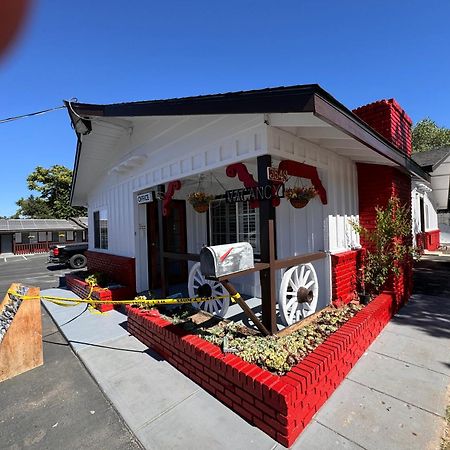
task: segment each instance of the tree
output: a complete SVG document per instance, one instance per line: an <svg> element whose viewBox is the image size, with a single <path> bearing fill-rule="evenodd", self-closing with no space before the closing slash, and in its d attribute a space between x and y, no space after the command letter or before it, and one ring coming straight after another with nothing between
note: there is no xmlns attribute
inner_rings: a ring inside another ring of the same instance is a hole
<svg viewBox="0 0 450 450"><path fill-rule="evenodd" d="M445 127L438 126L434 121L429 118L424 118L415 124L412 129L412 142L413 152L421 152L430 150L448 145L450 145L450 129Z"/></svg>
<svg viewBox="0 0 450 450"><path fill-rule="evenodd" d="M66 167L59 165L55 165L49 168L38 166L27 178L28 189L39 192L39 196L30 195L27 199L20 198L16 203L19 207L15 217L41 218L56 218L63 219L69 217L73 217L86 215L86 209L79 207L72 207L70 204L70 196L72 177L72 171Z"/></svg>
<svg viewBox="0 0 450 450"><path fill-rule="evenodd" d="M27 199L21 198L15 203L20 207L12 218L18 218L22 217L39 219L52 218L52 213L46 201L38 197L31 195Z"/></svg>

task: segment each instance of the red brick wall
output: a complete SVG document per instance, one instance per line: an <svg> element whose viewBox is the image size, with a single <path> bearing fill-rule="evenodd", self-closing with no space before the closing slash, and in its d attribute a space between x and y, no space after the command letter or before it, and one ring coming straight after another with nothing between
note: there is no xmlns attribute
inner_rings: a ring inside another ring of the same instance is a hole
<svg viewBox="0 0 450 450"><path fill-rule="evenodd" d="M256 426L283 445L291 446L322 405L330 396L390 319L395 309L391 294L386 293L379 296L284 376L276 376L232 354L224 354L220 348L171 324L158 316L154 312L128 307L128 331L148 346L153 348L174 366L246 420Z"/></svg>
<svg viewBox="0 0 450 450"><path fill-rule="evenodd" d="M358 180L359 208L359 216L360 224L370 231L374 229L376 221L376 214L375 207L385 207L389 199L394 195L400 199L401 204L411 205L411 180L409 176L393 167L370 164L357 164ZM402 302L406 301L412 293L412 261L405 261L401 269L401 275L387 284L386 288L394 290L397 295L398 300ZM368 244L362 236L361 243L363 247L367 247ZM409 239L407 243L411 243Z"/></svg>
<svg viewBox="0 0 450 450"><path fill-rule="evenodd" d="M412 120L394 99L388 99L375 102L358 108L353 111L356 115L368 124L372 128L388 140L399 149L410 155L412 150L411 137L411 130Z"/></svg>
<svg viewBox="0 0 450 450"><path fill-rule="evenodd" d="M361 264L361 250L352 250L331 255L332 269L332 300L335 305L340 305L348 303L355 298L355 295L357 287L357 271Z"/></svg>
<svg viewBox="0 0 450 450"><path fill-rule="evenodd" d="M417 234L416 237L417 245L421 248L425 250L433 251L438 249L440 245L440 230L434 230L421 233Z"/></svg>
<svg viewBox="0 0 450 450"><path fill-rule="evenodd" d="M131 289L135 293L136 287L135 259L127 257L92 251L87 251L85 254L87 258L87 266L90 273L101 272L107 274L116 282L121 284Z"/></svg>

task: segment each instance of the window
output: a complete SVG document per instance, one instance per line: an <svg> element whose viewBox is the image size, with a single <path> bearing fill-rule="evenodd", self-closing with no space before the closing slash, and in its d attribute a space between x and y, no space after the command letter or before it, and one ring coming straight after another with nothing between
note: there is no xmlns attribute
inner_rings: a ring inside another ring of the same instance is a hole
<svg viewBox="0 0 450 450"><path fill-rule="evenodd" d="M74 232L72 231L66 231L66 240L69 241L73 241L74 239Z"/></svg>
<svg viewBox="0 0 450 450"><path fill-rule="evenodd" d="M45 232L38 232L38 242L46 242L47 240L47 233Z"/></svg>
<svg viewBox="0 0 450 450"><path fill-rule="evenodd" d="M104 249L108 249L108 223L107 214L106 210L101 210L99 211L95 211L93 215L94 217L94 244L95 248Z"/></svg>
<svg viewBox="0 0 450 450"><path fill-rule="evenodd" d="M259 231L259 217L258 210L249 207L248 202L241 202L233 204L226 203L225 200L216 200L211 203L210 212L210 237L211 245L217 245L245 241L250 243L257 254L260 250Z"/></svg>
<svg viewBox="0 0 450 450"><path fill-rule="evenodd" d="M18 232L20 233L15 233L15 243L18 244L22 243L22 233Z"/></svg>

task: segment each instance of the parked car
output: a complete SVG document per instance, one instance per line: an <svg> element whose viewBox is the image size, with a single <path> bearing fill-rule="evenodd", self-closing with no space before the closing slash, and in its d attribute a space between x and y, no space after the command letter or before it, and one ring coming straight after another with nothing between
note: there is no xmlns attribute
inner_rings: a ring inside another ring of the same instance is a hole
<svg viewBox="0 0 450 450"><path fill-rule="evenodd" d="M85 267L87 263L87 259L85 253L88 249L88 243L75 243L73 244L58 244L51 246L49 256L48 263L63 264L67 265L73 269L80 269Z"/></svg>

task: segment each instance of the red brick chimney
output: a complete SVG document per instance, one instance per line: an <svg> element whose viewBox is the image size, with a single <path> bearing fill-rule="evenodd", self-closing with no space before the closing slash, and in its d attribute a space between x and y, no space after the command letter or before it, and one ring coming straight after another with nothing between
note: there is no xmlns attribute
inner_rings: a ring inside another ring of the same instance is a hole
<svg viewBox="0 0 450 450"><path fill-rule="evenodd" d="M395 99L389 99L379 101L365 105L353 110L356 115L384 137L400 150L410 156L412 151L411 136L411 130L412 120L406 113L401 106L397 103Z"/></svg>

